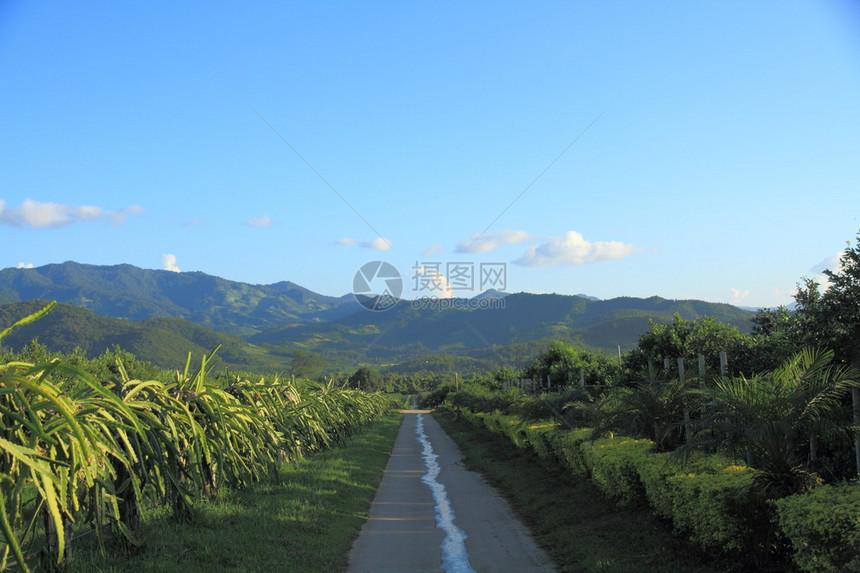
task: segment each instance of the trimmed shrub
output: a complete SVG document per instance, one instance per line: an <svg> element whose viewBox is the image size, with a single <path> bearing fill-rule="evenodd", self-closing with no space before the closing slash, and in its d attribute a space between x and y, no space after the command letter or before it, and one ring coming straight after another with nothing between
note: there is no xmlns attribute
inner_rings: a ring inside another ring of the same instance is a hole
<svg viewBox="0 0 860 573"><path fill-rule="evenodd" d="M678 465L670 465L670 454L654 452L646 456L639 457L634 460L635 467L649 503L656 514L667 519L672 519L673 513L673 493L671 485L667 477L681 470Z"/></svg>
<svg viewBox="0 0 860 573"><path fill-rule="evenodd" d="M709 550L761 551L761 534L753 534L753 530L768 528L766 507L759 498L751 493L753 479L757 472L745 466L733 465L731 461L719 455L697 455L683 465L670 463L670 454L650 452L654 444L649 440L617 436L590 441L591 429L561 430L554 422L528 425L514 417L497 414L470 414L495 434L505 436L519 447L531 446L543 459L554 459L578 477L590 478L607 496L625 504L651 506L655 513L672 521L676 529L692 541Z"/></svg>
<svg viewBox="0 0 860 573"><path fill-rule="evenodd" d="M690 539L705 548L712 549L735 550L750 549L750 526L762 513L763 503L750 492L755 471L745 466L725 465L713 455L697 463L688 465L680 472L665 477L672 503L672 521L676 528L689 534Z"/></svg>
<svg viewBox="0 0 860 573"><path fill-rule="evenodd" d="M645 502L645 493L633 460L647 456L647 452L654 446L652 441L645 439L638 439L616 436L617 437L599 439L593 442L584 442L579 445L586 465L590 471L591 478L605 494L625 504L641 504Z"/></svg>
<svg viewBox="0 0 860 573"><path fill-rule="evenodd" d="M523 422L518 418L497 413L484 413L474 414L460 413L472 423L471 417L479 418L483 424L491 433L505 436L510 440L519 448L523 449L528 447L529 443L527 431L527 424Z"/></svg>
<svg viewBox="0 0 860 573"><path fill-rule="evenodd" d="M499 423L502 430L508 437L518 448L523 449L527 448L529 444L527 429L528 424L515 417L509 416L499 416Z"/></svg>
<svg viewBox="0 0 860 573"><path fill-rule="evenodd" d="M492 433L498 435L506 435L502 424L499 415L495 414L488 414L484 413L481 417L481 419L485 427Z"/></svg>
<svg viewBox="0 0 860 573"><path fill-rule="evenodd" d="M561 430L551 433L547 438L556 456L560 461L561 465L570 470L573 475L586 478L590 477L590 471L583 454L582 446L584 442L588 441L592 433L591 429L578 429L567 431Z"/></svg>
<svg viewBox="0 0 860 573"><path fill-rule="evenodd" d="M561 461L556 455L551 441L550 436L558 432L558 423L550 421L545 422L540 422L525 426L524 431L529 443L536 453L541 459L556 463Z"/></svg>
<svg viewBox="0 0 860 573"><path fill-rule="evenodd" d="M463 418L475 425L483 425L494 434L505 436L521 448L531 446L542 459L556 461L577 477L590 478L607 496L628 504L648 503L656 514L672 521L676 530L705 549L743 556L747 564L757 567L781 558L786 538L794 549L794 562L803 571L840 571L860 573L860 481L820 487L809 493L769 502L757 490L755 482L761 472L718 455L695 454L683 464L673 461L671 454L652 452L653 443L649 440L617 436L591 441L592 429L564 430L555 422L523 422L517 417L499 414L463 414Z"/></svg>
<svg viewBox="0 0 860 573"><path fill-rule="evenodd" d="M746 466L734 465L727 459L717 455L700 455L692 458L682 465L672 461L668 453L653 453L635 460L636 469L646 493L649 504L658 515L670 519L678 530L689 535L692 540L707 548L737 549L743 547L748 548L753 539L748 534L748 528L760 518L765 509L761 501L750 493L756 471Z"/></svg>
<svg viewBox="0 0 860 573"><path fill-rule="evenodd" d="M808 493L791 496L775 501L780 528L790 541L794 551L794 561L802 571L829 572L860 572L860 480L840 484L823 486Z"/></svg>

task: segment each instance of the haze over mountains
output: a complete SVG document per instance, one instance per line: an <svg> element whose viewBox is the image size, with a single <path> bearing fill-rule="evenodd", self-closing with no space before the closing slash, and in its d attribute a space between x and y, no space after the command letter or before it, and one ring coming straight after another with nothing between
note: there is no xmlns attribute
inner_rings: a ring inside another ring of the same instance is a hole
<svg viewBox="0 0 860 573"><path fill-rule="evenodd" d="M550 339L560 339L603 351L629 350L648 327L648 319L667 323L676 312L687 319L710 315L748 331L753 313L730 305L693 300L677 301L656 297L601 300L583 295L529 294L484 293L475 299L498 299L503 303L474 308L417 308L406 300L384 313L365 310L350 293L339 297L319 295L289 281L259 286L232 281L198 272L176 272L142 269L131 265L97 266L69 262L28 269L7 268L0 272L0 325L6 325L36 309L38 303L21 303L38 299L65 302L42 320L18 330L2 342L15 349L36 336L50 348L68 352L77 345L92 356L115 343L147 360L174 368L180 356L209 350L222 343L221 357L230 364L255 369L287 369L290 355L296 349L320 353L333 365L352 367L362 363L396 364L440 353L478 358L492 365L506 361L512 354Z"/></svg>

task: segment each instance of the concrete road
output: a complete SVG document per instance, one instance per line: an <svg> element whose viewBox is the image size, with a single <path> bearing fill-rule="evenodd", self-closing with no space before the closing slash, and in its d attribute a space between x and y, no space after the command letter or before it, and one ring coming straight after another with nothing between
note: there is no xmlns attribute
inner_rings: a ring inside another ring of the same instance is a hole
<svg viewBox="0 0 860 573"><path fill-rule="evenodd" d="M349 573L412 572L549 572L554 571L551 561L537 545L505 501L477 474L463 469L461 452L427 412L407 411L366 522L349 555Z"/></svg>

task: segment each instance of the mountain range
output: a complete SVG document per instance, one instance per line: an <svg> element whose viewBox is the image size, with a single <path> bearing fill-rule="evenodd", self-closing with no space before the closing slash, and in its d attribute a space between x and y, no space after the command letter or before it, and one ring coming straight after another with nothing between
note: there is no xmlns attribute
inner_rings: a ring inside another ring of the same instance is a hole
<svg viewBox="0 0 860 573"><path fill-rule="evenodd" d="M334 320L362 309L351 294L338 298L318 294L288 281L265 285L254 285L232 281L200 272L177 272L143 269L130 265L98 266L67 262L28 269L8 268L0 271L0 304L33 299L49 299L74 305L105 316L134 320L164 317L181 318L213 330L246 337L271 327Z"/></svg>
<svg viewBox="0 0 860 573"><path fill-rule="evenodd" d="M16 349L35 337L52 349L69 352L76 345L92 356L115 344L157 364L172 367L189 352L204 352L221 343L220 355L229 365L255 370L289 368L289 357L296 349L321 354L331 367L353 368L366 363L394 366L429 364L429 357L444 354L463 357L483 368L511 362L550 340L564 340L589 349L610 352L631 350L652 321L669 322L676 313L687 320L710 315L748 332L753 312L725 304L700 301L625 297L603 300L583 295L570 295L486 292L470 300L447 301L443 308L402 301L386 312L367 311L352 294L336 297L318 294L288 281L261 286L232 281L198 272L178 272L142 269L131 265L97 266L68 262L27 269L7 268L0 272L0 325L4 326L38 308L38 300L58 300L61 304L44 319L15 331L2 344Z"/></svg>

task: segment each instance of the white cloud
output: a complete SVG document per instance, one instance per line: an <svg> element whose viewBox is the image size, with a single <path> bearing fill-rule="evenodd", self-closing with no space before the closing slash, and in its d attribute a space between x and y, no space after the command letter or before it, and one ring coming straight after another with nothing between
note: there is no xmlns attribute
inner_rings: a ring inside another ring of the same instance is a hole
<svg viewBox="0 0 860 573"><path fill-rule="evenodd" d="M30 269L34 268L34 264L30 263L19 262L17 266L18 269Z"/></svg>
<svg viewBox="0 0 860 573"><path fill-rule="evenodd" d="M531 234L525 231L513 230L501 230L489 235L472 235L467 239L459 242L455 250L459 253L482 253L491 251L501 246L509 244L518 244L529 240L533 238Z"/></svg>
<svg viewBox="0 0 860 573"><path fill-rule="evenodd" d="M824 270L829 270L836 272L842 270L842 259L844 255L844 252L839 252L825 259L810 269L811 272L822 275Z"/></svg>
<svg viewBox="0 0 860 573"><path fill-rule="evenodd" d="M335 240L335 245L344 246L357 245L363 248L366 248L383 251L391 249L392 243L388 240L382 237L378 237L370 241L362 241L360 242L353 238L346 237Z"/></svg>
<svg viewBox="0 0 860 573"><path fill-rule="evenodd" d="M5 200L0 200L0 224L20 227L43 228L53 228L67 226L77 222L100 220L107 220L114 226L121 226L127 219L128 215L141 213L144 209L138 205L132 205L119 211L109 211L97 206L85 205L71 205L48 202L42 202L26 199L19 207L7 207Z"/></svg>
<svg viewBox="0 0 860 573"><path fill-rule="evenodd" d="M359 243L359 246L370 249L383 251L390 250L392 246L391 242L386 239L382 237L378 237L370 241L366 241Z"/></svg>
<svg viewBox="0 0 860 573"><path fill-rule="evenodd" d="M411 268L415 271L414 278L417 282L417 289L424 296L432 298L453 298L454 296L451 285L445 276L443 276L438 268L429 268L419 265Z"/></svg>
<svg viewBox="0 0 860 573"><path fill-rule="evenodd" d="M181 272L178 266L176 265L177 261L177 257L172 254L163 254L162 257L162 261L163 269L167 271L176 272Z"/></svg>
<svg viewBox="0 0 860 573"><path fill-rule="evenodd" d="M444 246L438 243L434 243L434 244L424 250L421 254L422 257L428 257L440 251L444 250Z"/></svg>
<svg viewBox="0 0 860 573"><path fill-rule="evenodd" d="M143 213L145 210L141 205L131 205L117 212L109 211L105 211L104 217L110 220L112 226L118 227L125 223L129 215L134 215Z"/></svg>
<svg viewBox="0 0 860 573"><path fill-rule="evenodd" d="M575 231L568 231L565 235L558 237L549 237L546 242L529 249L518 259L513 263L525 266L540 267L567 265L579 265L604 261L622 259L642 251L643 249L617 241L601 242L590 242L584 239L583 235Z"/></svg>
<svg viewBox="0 0 860 573"><path fill-rule="evenodd" d="M745 298L749 296L750 292L749 290L740 291L739 289L732 287L731 289L732 295L732 299L731 304L736 305L740 304Z"/></svg>
<svg viewBox="0 0 860 573"><path fill-rule="evenodd" d="M265 214L262 218L256 218L252 217L248 219L247 224L252 227L256 227L263 228L271 226L273 222L269 215Z"/></svg>
<svg viewBox="0 0 860 573"><path fill-rule="evenodd" d="M204 219L195 219L185 223L185 226L190 227L195 227L200 225L204 223Z"/></svg>
<svg viewBox="0 0 860 573"><path fill-rule="evenodd" d="M828 290L830 287L830 280L824 272L825 270L829 270L835 273L839 273L843 271L843 260L844 252L840 252L822 261L809 270L816 275L812 277L821 287L821 292Z"/></svg>

